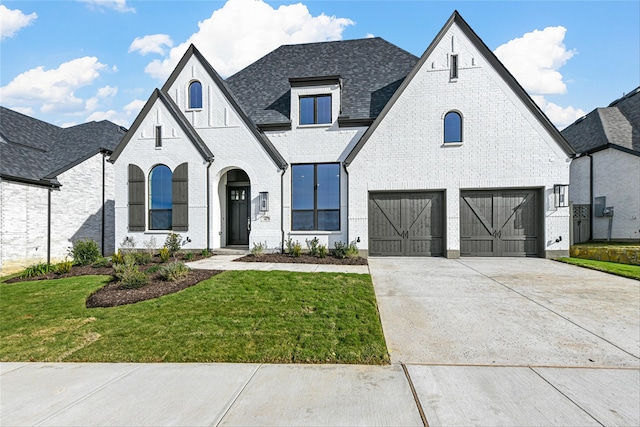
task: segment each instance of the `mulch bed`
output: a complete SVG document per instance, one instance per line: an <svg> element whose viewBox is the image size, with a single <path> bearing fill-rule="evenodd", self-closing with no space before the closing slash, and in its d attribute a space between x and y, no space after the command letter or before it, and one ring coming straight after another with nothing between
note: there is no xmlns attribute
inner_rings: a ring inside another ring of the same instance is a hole
<svg viewBox="0 0 640 427"><path fill-rule="evenodd" d="M157 272L149 275L149 284L137 289L120 289L119 284L115 279L89 296L86 302L87 308L104 307L112 307L135 303L163 296L183 290L222 272L221 270L197 270L193 269L185 278L175 282L170 282L162 280ZM89 275L104 275L113 276L113 267L72 266L71 272L64 274L58 274L53 272L40 276L28 278L16 277L5 281L11 283L39 280L48 280ZM159 258L155 257L151 263L139 266L141 270L145 271L151 267L160 264ZM206 257L198 255L187 262L198 260Z"/></svg>
<svg viewBox="0 0 640 427"><path fill-rule="evenodd" d="M324 258L317 257L306 254L301 254L298 258L288 254L278 253L268 253L257 256L252 254L233 260L239 262L256 262L279 263L294 263L317 264L350 265L368 265L367 260L361 257L347 258L339 258L329 255Z"/></svg>

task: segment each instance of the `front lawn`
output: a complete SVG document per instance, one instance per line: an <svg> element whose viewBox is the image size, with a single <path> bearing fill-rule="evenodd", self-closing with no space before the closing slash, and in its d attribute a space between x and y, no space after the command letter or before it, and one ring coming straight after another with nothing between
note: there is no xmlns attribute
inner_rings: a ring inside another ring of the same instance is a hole
<svg viewBox="0 0 640 427"><path fill-rule="evenodd" d="M376 301L370 276L354 274L238 271L227 271L177 293L131 305L108 308L85 308L86 298L109 281L108 276L85 276L10 284L0 283L0 361L127 362L245 362L268 363L350 363L381 364L388 363L388 355L378 314Z"/></svg>
<svg viewBox="0 0 640 427"><path fill-rule="evenodd" d="M563 262L583 267L605 272L633 279L640 280L640 266L613 262L598 261L594 260L578 258L560 258L556 260Z"/></svg>

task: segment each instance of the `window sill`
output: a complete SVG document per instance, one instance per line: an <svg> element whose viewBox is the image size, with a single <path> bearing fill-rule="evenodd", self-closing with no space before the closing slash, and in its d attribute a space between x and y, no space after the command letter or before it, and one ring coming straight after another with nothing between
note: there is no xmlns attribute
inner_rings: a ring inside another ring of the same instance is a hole
<svg viewBox="0 0 640 427"><path fill-rule="evenodd" d="M343 233L339 230L330 231L320 230L303 230L295 231L297 230L292 230L288 233L291 235L297 235L295 236L302 235L337 235Z"/></svg>
<svg viewBox="0 0 640 427"><path fill-rule="evenodd" d="M463 145L463 142L448 142L442 144L441 147L459 147Z"/></svg>
<svg viewBox="0 0 640 427"><path fill-rule="evenodd" d="M320 128L330 128L332 125L332 123L326 123L324 124L318 124L298 125L297 128L299 129Z"/></svg>
<svg viewBox="0 0 640 427"><path fill-rule="evenodd" d="M201 108L188 108L184 111L187 112L199 112L203 110L202 106Z"/></svg>

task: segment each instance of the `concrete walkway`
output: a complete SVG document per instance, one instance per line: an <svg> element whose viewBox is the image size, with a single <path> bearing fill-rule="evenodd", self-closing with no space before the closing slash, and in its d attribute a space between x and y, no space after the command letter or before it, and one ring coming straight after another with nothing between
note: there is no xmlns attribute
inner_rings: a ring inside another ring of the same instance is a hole
<svg viewBox="0 0 640 427"><path fill-rule="evenodd" d="M0 425L84 425L190 425L343 425L460 425L513 426L640 425L640 283L541 259L411 259L371 258L370 265L385 334L393 362L390 366L215 364L78 364L0 363ZM239 263L217 256L190 265L216 269L290 269L296 271L318 271L317 266Z"/></svg>
<svg viewBox="0 0 640 427"><path fill-rule="evenodd" d="M196 269L227 270L255 270L264 271L275 270L286 271L309 272L323 272L346 273L369 274L369 267L366 265L357 265L353 266L349 265L313 264L291 263L244 262L237 262L233 260L240 258L245 255L217 255L212 257L192 262L186 264L190 267Z"/></svg>

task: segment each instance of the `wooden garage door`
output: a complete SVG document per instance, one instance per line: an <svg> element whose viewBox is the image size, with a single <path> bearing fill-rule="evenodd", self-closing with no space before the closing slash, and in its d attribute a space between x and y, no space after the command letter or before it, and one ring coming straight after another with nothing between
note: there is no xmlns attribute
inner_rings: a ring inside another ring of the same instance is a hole
<svg viewBox="0 0 640 427"><path fill-rule="evenodd" d="M486 191L470 191L461 193L461 255L465 256L539 256L542 239L541 215L539 190L518 190Z"/></svg>
<svg viewBox="0 0 640 427"><path fill-rule="evenodd" d="M399 193L369 193L369 254L375 256L439 256L443 254L444 239L443 192L403 192Z"/></svg>

